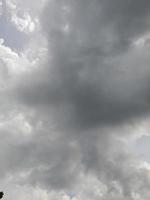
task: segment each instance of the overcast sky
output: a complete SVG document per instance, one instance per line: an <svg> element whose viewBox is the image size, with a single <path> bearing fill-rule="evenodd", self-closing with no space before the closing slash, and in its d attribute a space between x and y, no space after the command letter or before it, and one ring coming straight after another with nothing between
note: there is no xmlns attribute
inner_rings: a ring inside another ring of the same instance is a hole
<svg viewBox="0 0 150 200"><path fill-rule="evenodd" d="M150 137L150 0L0 0L0 189L5 192L4 200L120 200L150 200L150 154L149 149Z"/></svg>

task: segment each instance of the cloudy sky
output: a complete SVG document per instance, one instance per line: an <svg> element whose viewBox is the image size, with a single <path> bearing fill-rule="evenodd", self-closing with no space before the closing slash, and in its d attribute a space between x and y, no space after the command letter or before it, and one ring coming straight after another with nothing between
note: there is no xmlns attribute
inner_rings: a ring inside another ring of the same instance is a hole
<svg viewBox="0 0 150 200"><path fill-rule="evenodd" d="M0 0L0 178L0 189L5 192L4 200L120 200L150 200L150 195L150 65L150 0L37 0Z"/></svg>

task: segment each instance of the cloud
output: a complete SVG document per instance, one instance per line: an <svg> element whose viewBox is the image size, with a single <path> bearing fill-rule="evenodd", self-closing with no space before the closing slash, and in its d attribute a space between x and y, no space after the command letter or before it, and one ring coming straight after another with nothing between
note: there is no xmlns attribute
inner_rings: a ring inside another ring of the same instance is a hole
<svg viewBox="0 0 150 200"><path fill-rule="evenodd" d="M134 43L140 36L148 31L148 21L149 17L147 9L149 2L145 1L142 6L138 4L120 1L113 2L113 6L109 1L95 1L86 5L84 1L80 2L66 1L61 2L57 1L50 1L46 7L43 19L43 26L48 38L49 52L48 64L44 68L40 67L39 72L35 73L34 77L27 77L29 85L21 84L19 91L21 99L31 106L40 107L47 107L46 109L51 107L62 110L58 115L62 114L66 119L70 125L80 129L91 128L104 124L115 124L136 117L147 114L149 107L148 87L149 73L149 69L148 65L149 61L149 46L145 47L141 50L134 48ZM64 30L67 25L69 30ZM134 10L134 5L137 8Z"/></svg>
<svg viewBox="0 0 150 200"><path fill-rule="evenodd" d="M32 0L28 15L40 18L41 27L21 54L15 52L1 43L0 48L2 71L1 79L4 84L7 79L9 84L2 90L2 112L0 120L0 141L1 149L0 158L2 162L0 169L2 177L2 185L9 185L9 191L19 185L24 191L19 195L23 197L26 191L31 191L33 199L37 197L37 193L47 199L81 200L86 199L118 200L149 199L150 174L148 163L144 164L139 158L132 154L129 148L133 140L147 133L140 130L143 121L149 120L149 79L150 75L149 62L149 12L149 1L130 1L116 0L112 1L96 0L91 1L79 0L51 0L46 3L43 13L39 11L40 3ZM29 1L15 1L21 4L22 8L30 7ZM33 8L33 15L30 13ZM143 41L141 46L139 41Z"/></svg>
<svg viewBox="0 0 150 200"><path fill-rule="evenodd" d="M0 37L4 39L4 44L7 46L12 48L19 52L20 51L24 49L26 44L27 44L32 37L33 32L38 32L39 26L38 17L39 9L35 8L33 12L33 5L32 7L32 11L28 9L30 7L31 9L31 2L29 7L29 1L25 1L28 6L28 8L23 3L23 2L15 0L15 1L10 0L8 1L3 0L5 1L1 1L1 5L0 7L1 11L0 22L1 27L0 30ZM41 0L41 9L43 4ZM34 7L35 7L35 3L34 5L33 3Z"/></svg>

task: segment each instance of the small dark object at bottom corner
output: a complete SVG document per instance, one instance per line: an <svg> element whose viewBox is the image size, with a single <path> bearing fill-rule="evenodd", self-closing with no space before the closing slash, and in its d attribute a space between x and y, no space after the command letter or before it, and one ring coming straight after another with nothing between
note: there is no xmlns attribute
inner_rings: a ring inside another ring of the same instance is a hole
<svg viewBox="0 0 150 200"><path fill-rule="evenodd" d="M1 190L0 195L0 199L2 199L4 194Z"/></svg>

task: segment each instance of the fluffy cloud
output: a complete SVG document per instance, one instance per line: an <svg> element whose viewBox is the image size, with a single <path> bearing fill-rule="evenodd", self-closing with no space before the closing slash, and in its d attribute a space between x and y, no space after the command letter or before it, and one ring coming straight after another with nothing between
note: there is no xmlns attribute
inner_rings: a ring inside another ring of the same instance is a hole
<svg viewBox="0 0 150 200"><path fill-rule="evenodd" d="M120 200L135 200L149 199L150 175L148 163L142 161L129 150L133 141L142 136L147 134L148 126L144 123L145 119L149 124L149 79L150 75L149 42L149 0L140 1L106 0L75 0L57 0L24 2L16 0L14 5L19 5L20 10L24 9L22 13L26 12L28 17L20 18L16 14L13 21L21 31L29 31L32 19L39 18L40 27L32 39L30 43L22 53L16 53L10 48L1 43L0 48L1 60L1 72L0 83L6 86L1 89L0 145L2 150L0 154L1 163L0 172L2 178L1 183L12 195L15 200L15 194L18 193L20 198L26 197L25 193L31 192L30 200L35 198L44 199L81 200L85 199ZM19 12L15 7L15 13Z"/></svg>
<svg viewBox="0 0 150 200"><path fill-rule="evenodd" d="M109 3L107 4L102 1L96 1L89 3L85 6L83 2L63 1L53 1L48 4L45 12L45 16L43 20L44 28L48 36L49 50L49 60L47 66L33 77L29 79L30 84L23 89L20 87L23 100L34 106L35 105L47 107L54 106L64 110L67 114L69 119L69 124L81 128L88 128L105 123L115 123L126 120L130 118L145 114L148 111L149 105L148 85L149 75L149 46L139 49L134 48L133 44L141 35L146 33L148 29L148 15L145 10L145 6L139 6L138 11L134 13L134 4L126 3L119 3L116 0L113 6ZM32 95L33 89L35 94Z"/></svg>

